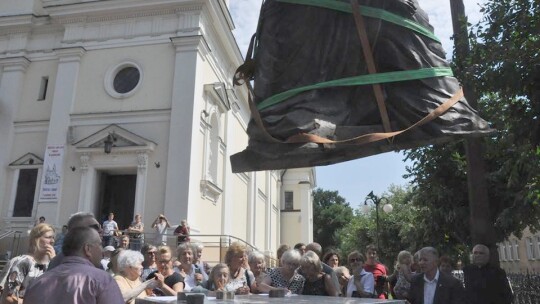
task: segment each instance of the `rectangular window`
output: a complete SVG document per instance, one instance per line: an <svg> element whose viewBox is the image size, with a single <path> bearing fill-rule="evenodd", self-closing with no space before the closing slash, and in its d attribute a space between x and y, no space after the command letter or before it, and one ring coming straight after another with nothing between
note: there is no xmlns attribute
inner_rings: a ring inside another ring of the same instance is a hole
<svg viewBox="0 0 540 304"><path fill-rule="evenodd" d="M35 193L38 173L38 169L19 169L19 177L17 183L17 188L16 195L13 212L13 217L31 217L34 204Z"/></svg>
<svg viewBox="0 0 540 304"><path fill-rule="evenodd" d="M500 260L505 261L507 260L506 255L504 243L500 243L502 244L499 244Z"/></svg>
<svg viewBox="0 0 540 304"><path fill-rule="evenodd" d="M47 90L48 84L48 76L44 77L42 77L40 87L38 98L38 101L41 101L46 99Z"/></svg>
<svg viewBox="0 0 540 304"><path fill-rule="evenodd" d="M536 252L535 257L536 259L540 259L540 236L536 236Z"/></svg>
<svg viewBox="0 0 540 304"><path fill-rule="evenodd" d="M513 259L517 261L521 260L520 259L519 254L519 246L518 242L520 242L516 239L514 240L513 251Z"/></svg>
<svg viewBox="0 0 540 304"><path fill-rule="evenodd" d="M508 260L511 261L513 260L511 247L512 247L510 243L510 242L506 241L508 242L505 242L506 254Z"/></svg>
<svg viewBox="0 0 540 304"><path fill-rule="evenodd" d="M285 210L294 210L294 206L293 193L292 191L285 191Z"/></svg>
<svg viewBox="0 0 540 304"><path fill-rule="evenodd" d="M528 260L534 260L535 257L534 252L534 248L533 239L531 238L527 238L525 239L526 243L527 255Z"/></svg>

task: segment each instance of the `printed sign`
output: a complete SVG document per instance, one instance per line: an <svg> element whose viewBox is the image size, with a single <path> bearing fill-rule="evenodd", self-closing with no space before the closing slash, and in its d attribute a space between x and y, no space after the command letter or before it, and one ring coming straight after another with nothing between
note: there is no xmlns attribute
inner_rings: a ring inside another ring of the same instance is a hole
<svg viewBox="0 0 540 304"><path fill-rule="evenodd" d="M44 160L39 197L38 202L57 202L61 194L60 190L62 181L64 151L64 145L51 145L47 146Z"/></svg>

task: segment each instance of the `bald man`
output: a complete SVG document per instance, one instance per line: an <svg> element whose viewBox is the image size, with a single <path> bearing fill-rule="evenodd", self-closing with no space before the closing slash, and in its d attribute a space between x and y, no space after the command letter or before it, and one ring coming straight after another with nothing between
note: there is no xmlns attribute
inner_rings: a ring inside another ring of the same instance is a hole
<svg viewBox="0 0 540 304"><path fill-rule="evenodd" d="M510 304L514 298L505 271L498 267L493 266L489 264L490 258L490 251L488 247L482 244L478 244L473 247L472 256L472 264L467 266L463 269L466 294L471 303L486 304Z"/></svg>

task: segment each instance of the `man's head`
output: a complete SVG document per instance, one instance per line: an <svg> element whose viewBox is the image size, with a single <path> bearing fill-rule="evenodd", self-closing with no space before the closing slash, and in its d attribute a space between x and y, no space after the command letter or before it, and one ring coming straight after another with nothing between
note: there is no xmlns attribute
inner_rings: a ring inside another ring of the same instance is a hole
<svg viewBox="0 0 540 304"><path fill-rule="evenodd" d="M74 228L79 227L90 227L94 229L99 232L101 230L101 226L95 218L93 214L88 212L80 212L71 215L68 221L67 226L68 231Z"/></svg>
<svg viewBox="0 0 540 304"><path fill-rule="evenodd" d="M295 244L294 249L297 250L302 256L306 251L306 246L305 244L300 242L300 243Z"/></svg>
<svg viewBox="0 0 540 304"><path fill-rule="evenodd" d="M315 253L321 258L322 252L323 252L322 247L319 243L313 242L306 245L306 251L312 251Z"/></svg>
<svg viewBox="0 0 540 304"><path fill-rule="evenodd" d="M439 259L439 253L435 248L431 247L425 247L420 250L420 258L419 263L420 271L425 274L428 278L433 279L438 269Z"/></svg>
<svg viewBox="0 0 540 304"><path fill-rule="evenodd" d="M65 256L77 256L85 258L92 262L96 267L101 267L102 249L100 236L95 229L88 227L76 227L69 230L63 242L62 251Z"/></svg>
<svg viewBox="0 0 540 304"><path fill-rule="evenodd" d="M114 212L113 214L112 212L108 214L108 220L111 221L114 219Z"/></svg>
<svg viewBox="0 0 540 304"><path fill-rule="evenodd" d="M490 257L490 252L488 247L482 244L478 244L473 247L472 256L473 264L480 267L484 266L489 263Z"/></svg>
<svg viewBox="0 0 540 304"><path fill-rule="evenodd" d="M44 216L40 216L39 219L39 223L45 223L45 219L46 220Z"/></svg>

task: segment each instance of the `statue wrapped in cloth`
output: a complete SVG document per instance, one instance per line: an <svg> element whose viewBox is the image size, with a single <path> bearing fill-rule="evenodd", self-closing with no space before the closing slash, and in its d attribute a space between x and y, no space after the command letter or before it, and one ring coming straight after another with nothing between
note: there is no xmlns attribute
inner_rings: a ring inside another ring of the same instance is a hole
<svg viewBox="0 0 540 304"><path fill-rule="evenodd" d="M249 144L245 150L231 157L233 172L267 170L326 165L390 151L443 142L465 136L483 136L493 131L489 126L466 101L457 79L453 76L440 41L434 34L427 15L419 6L416 0L265 0L262 6L257 31L252 40L245 63L235 73L235 84L245 83L250 89L251 120L248 126Z"/></svg>

